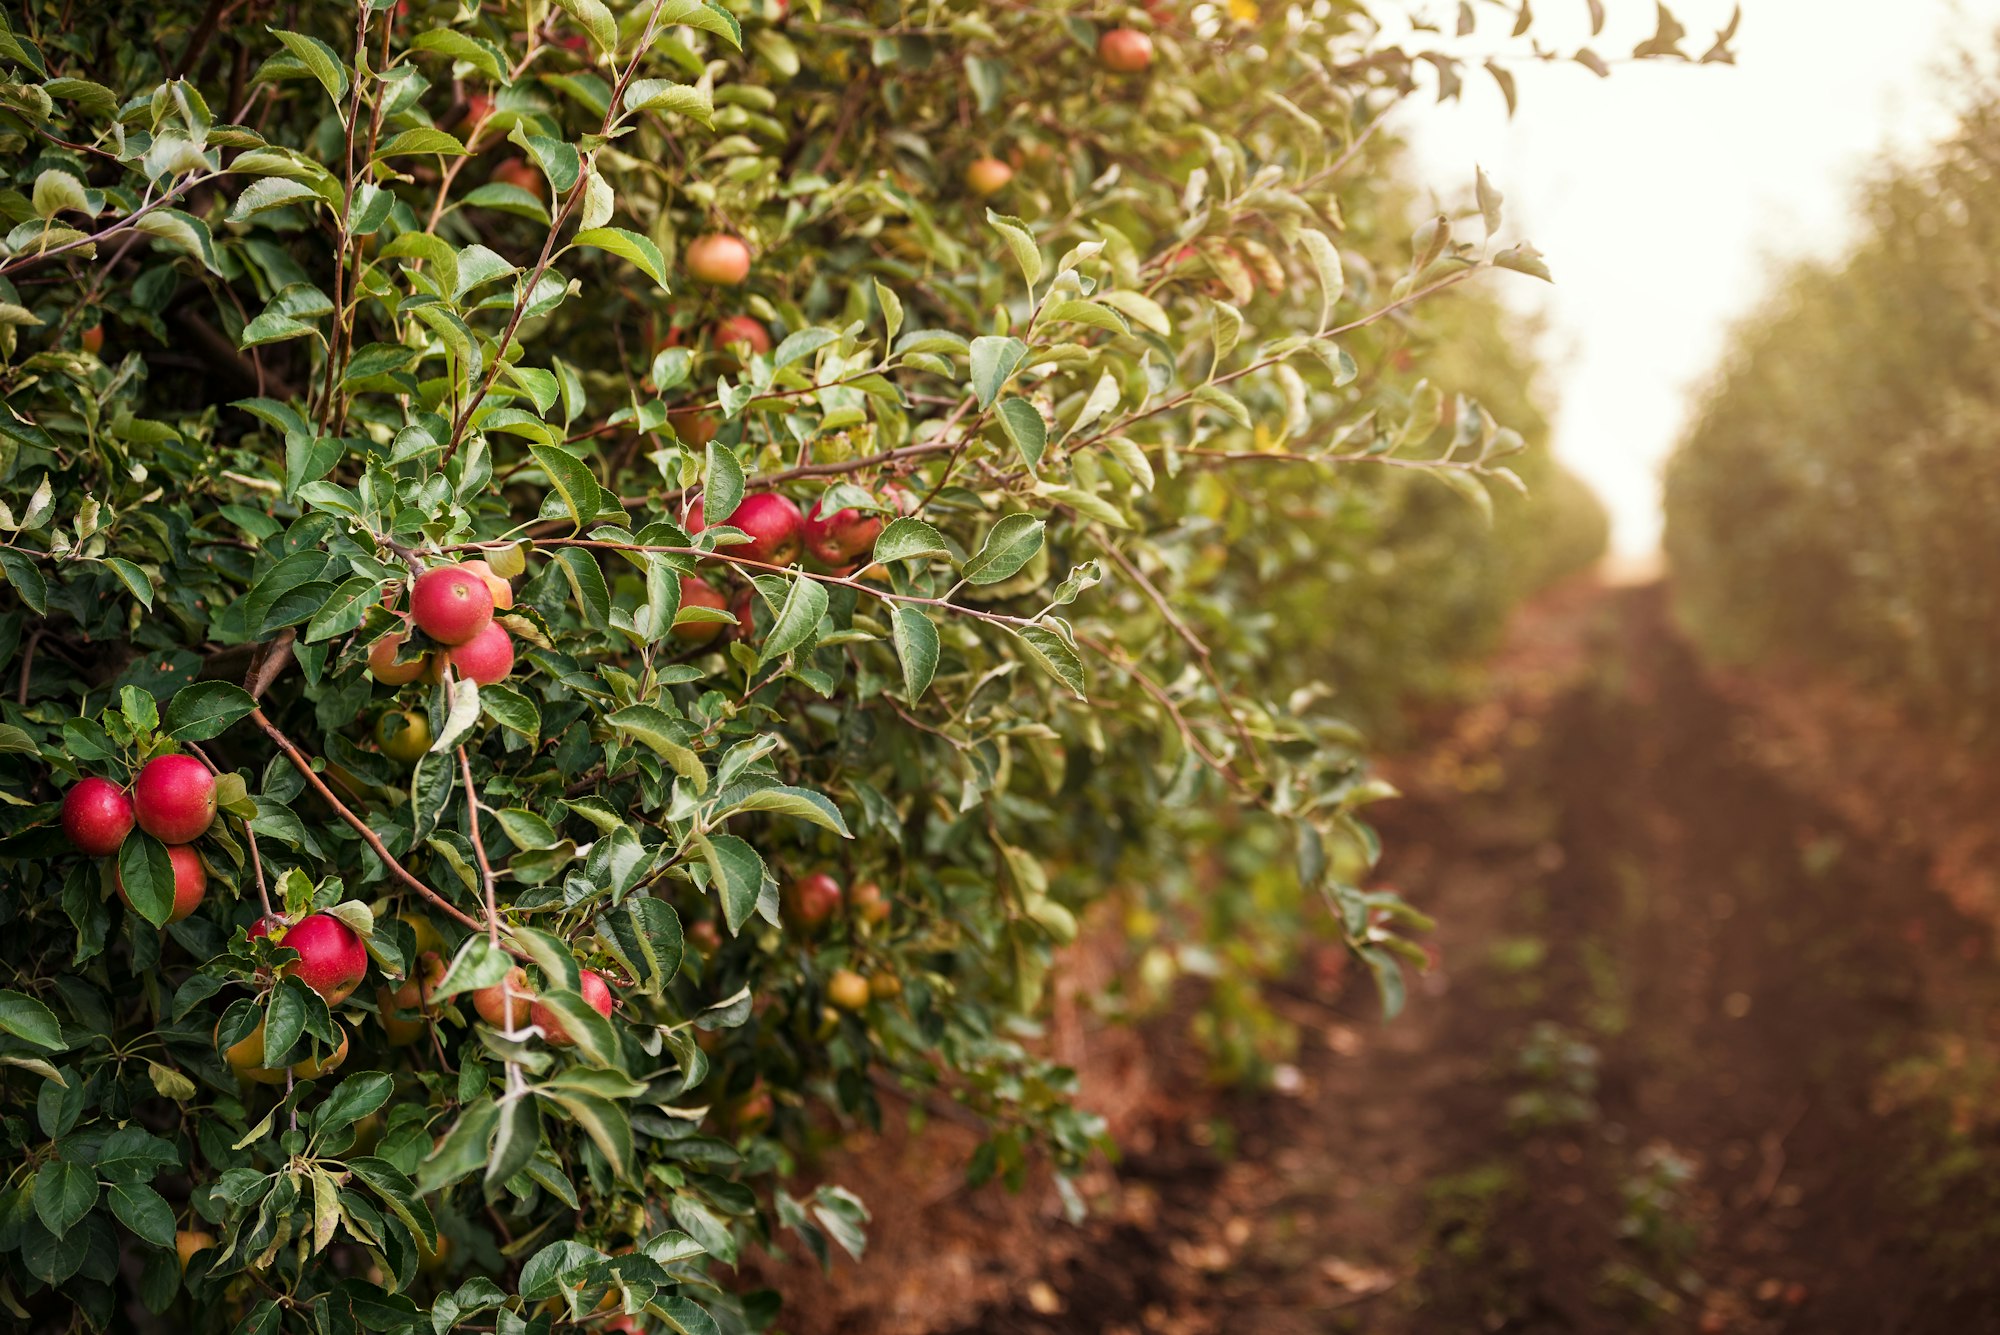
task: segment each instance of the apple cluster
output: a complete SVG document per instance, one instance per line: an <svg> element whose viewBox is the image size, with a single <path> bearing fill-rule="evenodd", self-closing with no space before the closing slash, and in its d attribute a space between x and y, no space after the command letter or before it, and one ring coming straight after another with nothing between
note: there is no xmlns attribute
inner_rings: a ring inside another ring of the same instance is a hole
<svg viewBox="0 0 2000 1335"><path fill-rule="evenodd" d="M167 846L173 874L173 906L167 921L176 923L190 916L206 897L207 873L193 842L208 830L218 809L215 779L208 766L195 756L175 753L155 756L141 768L129 791L106 779L92 776L82 779L64 794L60 823L75 848L92 857L115 857L135 824ZM121 876L114 867L114 881L121 897L131 904Z"/></svg>

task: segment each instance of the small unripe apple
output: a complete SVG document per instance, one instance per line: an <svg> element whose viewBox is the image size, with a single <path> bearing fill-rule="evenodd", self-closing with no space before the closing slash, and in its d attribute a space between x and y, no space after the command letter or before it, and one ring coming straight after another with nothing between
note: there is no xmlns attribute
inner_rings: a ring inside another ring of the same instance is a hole
<svg viewBox="0 0 2000 1335"><path fill-rule="evenodd" d="M890 916L892 906L877 882L867 881L856 885L847 893L847 901L851 912L858 918L871 924L881 924Z"/></svg>
<svg viewBox="0 0 2000 1335"><path fill-rule="evenodd" d="M741 314L727 317L717 322L712 331L712 341L717 348L727 348L739 343L747 343L754 354L765 355L772 351L773 343L769 332L761 322L750 316Z"/></svg>
<svg viewBox="0 0 2000 1335"><path fill-rule="evenodd" d="M804 516L794 502L774 492L759 492L744 498L726 522L750 536L750 543L732 545L724 549L729 555L776 566L790 566L798 560L803 542ZM701 501L697 500L688 513L688 531L694 535L706 528Z"/></svg>
<svg viewBox="0 0 2000 1335"><path fill-rule="evenodd" d="M414 765L429 751L433 738L427 715L414 710L387 711L378 721L374 733L378 749L386 756L404 765Z"/></svg>
<svg viewBox="0 0 2000 1335"><path fill-rule="evenodd" d="M498 164L491 173L490 179L492 183L510 185L523 190L540 200L546 199L546 189L543 174L521 158L509 158Z"/></svg>
<svg viewBox="0 0 2000 1335"><path fill-rule="evenodd" d="M415 947L420 956L426 952L444 955L446 943L434 924L428 918L416 913L398 914L398 920L411 928Z"/></svg>
<svg viewBox="0 0 2000 1335"><path fill-rule="evenodd" d="M184 1271L192 1257L202 1251L212 1249L217 1243L213 1235L203 1230L177 1230L175 1234L175 1248L181 1267Z"/></svg>
<svg viewBox="0 0 2000 1335"><path fill-rule="evenodd" d="M698 919L687 924L684 933L686 944L704 956L711 955L722 946L723 940L720 931L711 919Z"/></svg>
<svg viewBox="0 0 2000 1335"><path fill-rule="evenodd" d="M585 969L579 973L579 991L586 1002L601 1015L609 1017L614 1006L614 999L606 982L597 972ZM530 1016L532 1023L543 1031L544 1039L552 1046L572 1046L575 1040L568 1032L555 1012L542 1001L538 1000L532 1006Z"/></svg>
<svg viewBox="0 0 2000 1335"><path fill-rule="evenodd" d="M967 188L980 197L989 197L1004 189L1011 181L1014 171L1008 163L998 158L983 156L972 161L966 169L964 178Z"/></svg>
<svg viewBox="0 0 2000 1335"><path fill-rule="evenodd" d="M835 1006L848 1011L858 1011L864 1008L872 997L868 980L853 970L843 968L835 971L827 982L827 996Z"/></svg>
<svg viewBox="0 0 2000 1335"><path fill-rule="evenodd" d="M894 973L884 970L869 977L869 988L872 996L877 999L887 999L900 995L903 989L900 977Z"/></svg>
<svg viewBox="0 0 2000 1335"><path fill-rule="evenodd" d="M701 448L714 439L719 430L719 423L713 415L699 409L683 408L669 412L668 421L676 436L684 443L695 448Z"/></svg>
<svg viewBox="0 0 2000 1335"><path fill-rule="evenodd" d="M840 907L843 897L841 884L828 873L816 872L795 879L785 889L782 899L783 914L808 931L821 927Z"/></svg>
<svg viewBox="0 0 2000 1335"><path fill-rule="evenodd" d="M396 657L408 639L403 635L392 633L383 636L370 646L367 658L368 670L379 683L394 686L405 685L424 674L429 664L427 654L399 662Z"/></svg>
<svg viewBox="0 0 2000 1335"><path fill-rule="evenodd" d="M325 999L330 1007L345 1001L359 986L366 973L369 958L360 936L337 917L323 912L308 915L288 928L269 919L261 919L247 931L251 938L269 935L273 942L297 951L299 958L284 966L283 972L294 976Z"/></svg>
<svg viewBox="0 0 2000 1335"><path fill-rule="evenodd" d="M412 613L417 627L433 639L444 645L459 645L468 642L490 623L494 609L493 597L483 579L476 573L459 566L440 566L424 571L415 582L412 594Z"/></svg>
<svg viewBox="0 0 2000 1335"><path fill-rule="evenodd" d="M398 1013L404 1011L426 1011L431 1003L431 992L441 983L447 969L439 954L427 950L421 957L416 976L408 979L395 989L385 987L378 989L377 1000L382 1026L391 1046L406 1046L419 1040L428 1028L427 1018L403 1019Z"/></svg>
<svg viewBox="0 0 2000 1335"><path fill-rule="evenodd" d="M203 762L190 754L167 754L154 757L141 770L134 783L132 793L134 815L140 828L167 844L187 844L202 836L213 822L218 805L213 774Z"/></svg>
<svg viewBox="0 0 2000 1335"><path fill-rule="evenodd" d="M486 584L496 611L510 610L515 605L512 584L494 571L485 559L472 559L461 563L459 568L477 576Z"/></svg>
<svg viewBox="0 0 2000 1335"><path fill-rule="evenodd" d="M173 907L167 919L168 923L180 922L191 915L204 900L207 878L205 868L196 850L188 845L169 845L167 850L173 873ZM114 869L114 885L121 898L130 908L130 902L120 873Z"/></svg>
<svg viewBox="0 0 2000 1335"><path fill-rule="evenodd" d="M744 282L750 272L752 256L748 246L739 238L731 234L717 233L697 237L687 245L684 258L687 270L696 281L721 286L736 286Z"/></svg>
<svg viewBox="0 0 2000 1335"><path fill-rule="evenodd" d="M840 566L871 550L883 526L881 516L846 507L829 514L824 512L823 499L815 502L803 522L803 543L808 555L828 566Z"/></svg>
<svg viewBox="0 0 2000 1335"><path fill-rule="evenodd" d="M680 581L680 599L682 607L699 607L722 610L728 603L723 594L705 581L693 576L683 575ZM684 643L697 646L711 643L729 626L721 622L697 622L678 625L671 634Z"/></svg>
<svg viewBox="0 0 2000 1335"><path fill-rule="evenodd" d="M65 793L61 809L61 824L68 838L79 851L92 856L108 856L117 852L134 824L134 804L122 788L104 778L92 776L81 780Z"/></svg>
<svg viewBox="0 0 2000 1335"><path fill-rule="evenodd" d="M1121 27L1108 30L1101 35L1098 46L1099 61L1105 68L1117 73L1138 73L1148 68L1152 57L1152 42L1149 36L1135 29Z"/></svg>
<svg viewBox="0 0 2000 1335"><path fill-rule="evenodd" d="M94 324L80 334L80 343L84 351L94 356L99 355L104 347L105 333L102 322Z"/></svg>
<svg viewBox="0 0 2000 1335"><path fill-rule="evenodd" d="M496 621L491 621L470 640L448 650L444 655L456 675L467 678L483 686L494 685L506 679L513 669L515 653L511 635Z"/></svg>
<svg viewBox="0 0 2000 1335"><path fill-rule="evenodd" d="M503 1031L514 1031L528 1022L535 993L529 982L525 969L515 965L501 983L475 990L473 994L473 1007L488 1024Z"/></svg>
<svg viewBox="0 0 2000 1335"><path fill-rule="evenodd" d="M261 1020L250 1035L228 1049L225 1058L239 1079L256 1083L277 1085L286 1083L287 1068L262 1066L265 1025ZM296 1079L312 1079L337 1069L344 1063L349 1051L349 1036L345 1028L336 1022L335 1027L340 1039L334 1049L317 1058L307 1057L289 1066L290 1075Z"/></svg>

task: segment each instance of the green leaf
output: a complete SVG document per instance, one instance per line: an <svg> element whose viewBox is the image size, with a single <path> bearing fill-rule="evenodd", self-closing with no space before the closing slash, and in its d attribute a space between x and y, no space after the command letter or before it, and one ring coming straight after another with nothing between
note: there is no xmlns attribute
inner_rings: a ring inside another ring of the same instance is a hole
<svg viewBox="0 0 2000 1335"><path fill-rule="evenodd" d="M489 1097L483 1097L469 1105L418 1168L418 1185L426 1195L460 1180L483 1168L489 1158L488 1149L499 1118L499 1109Z"/></svg>
<svg viewBox="0 0 2000 1335"><path fill-rule="evenodd" d="M579 24L587 33L598 50L606 52L614 50L617 45L617 27L612 12L602 0L555 0L555 4Z"/></svg>
<svg viewBox="0 0 2000 1335"><path fill-rule="evenodd" d="M1044 272L1043 258L1029 226L1020 219L999 214L989 208L986 213L987 221L1000 232L1023 272L1027 285L1031 291Z"/></svg>
<svg viewBox="0 0 2000 1335"><path fill-rule="evenodd" d="M660 0L659 13L661 26L678 25L694 27L720 37L740 50L742 46L742 35L740 27L734 17L724 10L705 4L700 0Z"/></svg>
<svg viewBox="0 0 2000 1335"><path fill-rule="evenodd" d="M633 1140L631 1123L625 1111L612 1100L580 1091L547 1088L540 1093L561 1107L573 1121L582 1127L620 1176L629 1179L632 1175Z"/></svg>
<svg viewBox="0 0 2000 1335"><path fill-rule="evenodd" d="M1047 424L1036 407L1025 398L1009 397L998 402L998 417L1003 430L1031 470L1039 467L1047 442Z"/></svg>
<svg viewBox="0 0 2000 1335"><path fill-rule="evenodd" d="M243 222L261 213L279 208L302 204L318 205L322 201L318 192L299 182L275 177L267 177L255 181L239 195L228 216L229 222Z"/></svg>
<svg viewBox="0 0 2000 1335"><path fill-rule="evenodd" d="M878 535L872 551L872 562L887 563L910 558L951 557L951 550L935 527L925 521L909 516L899 516L889 521Z"/></svg>
<svg viewBox="0 0 2000 1335"><path fill-rule="evenodd" d="M608 1018L601 1014L577 991L551 986L543 990L538 997L538 1005L551 1012L573 1042L577 1052L594 1066L615 1068L621 1064L620 1047L616 1031Z"/></svg>
<svg viewBox="0 0 2000 1335"><path fill-rule="evenodd" d="M768 663L796 649L815 633L829 606L829 596L825 587L817 581L801 576L792 577L789 590L770 634L762 647L762 661Z"/></svg>
<svg viewBox="0 0 2000 1335"><path fill-rule="evenodd" d="M683 929L677 914L667 902L644 894L627 899L620 907L598 916L599 933L644 994L660 996L677 973L685 953Z"/></svg>
<svg viewBox="0 0 2000 1335"><path fill-rule="evenodd" d="M573 245L600 249L624 259L640 269L664 291L669 289L664 277L665 263L662 253L652 241L636 232L614 227L596 227L577 233L572 240Z"/></svg>
<svg viewBox="0 0 2000 1335"><path fill-rule="evenodd" d="M35 1212L50 1234L59 1240L88 1213L97 1200L99 1187L94 1172L81 1165L55 1160L42 1165L35 1175L34 1200Z"/></svg>
<svg viewBox="0 0 2000 1335"><path fill-rule="evenodd" d="M117 557L104 557L105 562L140 603L150 611L153 604L154 591L151 581L142 569L131 561Z"/></svg>
<svg viewBox="0 0 2000 1335"><path fill-rule="evenodd" d="M508 82L506 61L491 43L480 41L450 28L426 28L411 39L410 45L413 50L439 53L471 65L497 83L504 84Z"/></svg>
<svg viewBox="0 0 2000 1335"><path fill-rule="evenodd" d="M261 1064L268 1069L275 1069L285 1065L291 1050L305 1032L309 1015L309 992L296 976L281 977L272 992L266 1015Z"/></svg>
<svg viewBox="0 0 2000 1335"><path fill-rule="evenodd" d="M197 742L212 739L257 708L256 701L241 687L228 682L206 681L187 686L176 692L168 707L164 721L167 734L182 741Z"/></svg>
<svg viewBox="0 0 2000 1335"><path fill-rule="evenodd" d="M1299 235L1300 242L1304 245L1318 277L1322 295L1318 329L1322 331L1332 328L1334 313L1344 287L1344 272L1341 258L1332 241L1321 232L1311 229L1302 229Z"/></svg>
<svg viewBox="0 0 2000 1335"><path fill-rule="evenodd" d="M621 733L643 743L666 760L676 773L691 783L697 793L706 791L708 775L698 755L678 738L679 725L663 711L653 706L635 704L608 716L604 721Z"/></svg>
<svg viewBox="0 0 2000 1335"><path fill-rule="evenodd" d="M316 1134L323 1136L357 1122L384 1107L394 1090L394 1079L386 1073L370 1071L358 1073L345 1077L313 1116L313 1128Z"/></svg>
<svg viewBox="0 0 2000 1335"><path fill-rule="evenodd" d="M745 490L746 479L735 453L728 447L712 441L707 444L702 499L702 522L706 528L726 523L739 507Z"/></svg>
<svg viewBox="0 0 2000 1335"><path fill-rule="evenodd" d="M1122 312L1135 324L1164 338L1170 336L1173 328L1171 319L1163 307L1151 298L1135 290L1111 289L1097 293L1097 300Z"/></svg>
<svg viewBox="0 0 2000 1335"><path fill-rule="evenodd" d="M732 934L737 933L755 910L766 873L761 857L751 845L736 836L724 834L695 835L694 842L709 868L712 886L717 892L728 928Z"/></svg>
<svg viewBox="0 0 2000 1335"><path fill-rule="evenodd" d="M753 791L734 801L723 811L717 813L717 819L746 812L767 811L799 818L848 838L853 837L837 807L824 794L798 787L777 785Z"/></svg>
<svg viewBox="0 0 2000 1335"><path fill-rule="evenodd" d="M437 1229L429 1208L420 1198L417 1184L387 1159L369 1156L349 1158L346 1165L353 1175L381 1195L398 1217L435 1252L437 1245Z"/></svg>
<svg viewBox="0 0 2000 1335"><path fill-rule="evenodd" d="M307 35L278 29L267 29L275 35L325 89L344 123L346 119L345 109L341 104L348 87L348 74L339 57L325 42Z"/></svg>
<svg viewBox="0 0 2000 1335"><path fill-rule="evenodd" d="M146 832L135 829L127 835L118 852L118 875L127 900L140 916L155 927L164 926L174 909L174 872L166 845Z"/></svg>
<svg viewBox="0 0 2000 1335"><path fill-rule="evenodd" d="M492 945L485 933L474 933L462 943L443 979L431 992L433 1000L440 1001L455 995L497 985L504 979L515 962L504 950Z"/></svg>
<svg viewBox="0 0 2000 1335"><path fill-rule="evenodd" d="M1044 541L1045 522L1031 514L1015 513L1004 517L993 526L979 552L965 564L963 575L968 582L978 585L992 584L1011 578L1041 549Z"/></svg>
<svg viewBox="0 0 2000 1335"><path fill-rule="evenodd" d="M624 107L627 112L635 114L651 111L661 111L685 116L707 127L712 127L714 114L710 90L704 85L682 85L663 79L641 79L633 82L627 89L624 99Z"/></svg>
<svg viewBox="0 0 2000 1335"><path fill-rule="evenodd" d="M1015 635L1027 651L1030 660L1069 689L1079 699L1085 699L1085 684L1082 664L1075 651L1067 641L1053 631L1041 626L1029 626L1015 631Z"/></svg>
<svg viewBox="0 0 2000 1335"><path fill-rule="evenodd" d="M172 1247L175 1240L175 1216L170 1206L151 1185L128 1183L110 1186L107 1199L113 1214L140 1239L159 1247Z"/></svg>
<svg viewBox="0 0 2000 1335"><path fill-rule="evenodd" d="M0 1030L50 1051L60 1051L66 1047L57 1018L40 1000L11 989L0 989Z"/></svg>
<svg viewBox="0 0 2000 1335"><path fill-rule="evenodd" d="M538 1100L524 1093L507 1096L500 1105L500 1114L484 1179L489 1189L499 1188L528 1165L543 1142Z"/></svg>
<svg viewBox="0 0 2000 1335"><path fill-rule="evenodd" d="M399 156L430 156L461 157L466 155L468 150L460 140L451 134L433 127L415 127L396 134L378 146L373 158L377 161Z"/></svg>
<svg viewBox="0 0 2000 1335"><path fill-rule="evenodd" d="M903 606L895 609L893 631L895 647L903 669L907 698L914 703L924 694L933 678L940 654L940 637L935 625L920 608Z"/></svg>
<svg viewBox="0 0 2000 1335"><path fill-rule="evenodd" d="M1128 323L1116 312L1094 301L1072 299L1052 303L1043 311L1042 320L1046 323L1069 323L1080 324L1120 335L1131 332Z"/></svg>
<svg viewBox="0 0 2000 1335"><path fill-rule="evenodd" d="M603 503L603 491L594 474L574 454L556 445L530 444L530 453L547 474L567 507L567 515L552 514L546 504L542 509L545 517L568 518L576 531L594 521Z"/></svg>
<svg viewBox="0 0 2000 1335"><path fill-rule="evenodd" d="M1497 266L1526 274L1548 282L1553 282L1552 274L1539 251L1531 245L1524 243L1500 253L1494 257L1493 262Z"/></svg>
<svg viewBox="0 0 2000 1335"><path fill-rule="evenodd" d="M304 638L307 643L315 643L347 633L360 625L370 607L378 604L385 582L357 575L344 581L311 620Z"/></svg>
<svg viewBox="0 0 2000 1335"><path fill-rule="evenodd" d="M990 406L1027 357L1028 348L1021 340L1008 336L984 336L973 340L970 347L972 383L978 405L983 410Z"/></svg>
<svg viewBox="0 0 2000 1335"><path fill-rule="evenodd" d="M608 626L611 606L610 595L602 570L593 554L586 548L569 547L559 550L556 560L560 563L581 611L592 628L601 630Z"/></svg>

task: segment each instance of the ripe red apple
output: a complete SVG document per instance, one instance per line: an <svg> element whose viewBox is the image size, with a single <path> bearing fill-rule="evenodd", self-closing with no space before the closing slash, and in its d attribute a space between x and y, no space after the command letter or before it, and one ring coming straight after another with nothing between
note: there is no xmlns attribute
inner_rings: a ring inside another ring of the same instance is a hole
<svg viewBox="0 0 2000 1335"><path fill-rule="evenodd" d="M93 776L82 779L65 793L61 809L61 824L70 841L79 851L92 856L108 856L117 852L134 823L134 805L123 789L106 779Z"/></svg>
<svg viewBox="0 0 2000 1335"><path fill-rule="evenodd" d="M731 638L749 644L754 644L758 638L755 623L756 594L754 588L745 584L731 600L729 609L737 624L732 629Z"/></svg>
<svg viewBox="0 0 2000 1335"><path fill-rule="evenodd" d="M1121 27L1108 30L1101 35L1098 46L1099 62L1107 69L1117 73L1138 73L1148 68L1152 57L1152 42L1149 36L1135 29Z"/></svg>
<svg viewBox="0 0 2000 1335"><path fill-rule="evenodd" d="M858 1011L864 1008L871 998L871 990L867 979L853 970L843 968L835 971L827 982L827 997L835 1006L848 1011Z"/></svg>
<svg viewBox="0 0 2000 1335"><path fill-rule="evenodd" d="M546 199L546 186L542 173L524 160L519 158L509 158L498 164L493 170L490 177L492 183L510 185L524 190L539 200Z"/></svg>
<svg viewBox="0 0 2000 1335"><path fill-rule="evenodd" d="M505 680L512 670L515 659L513 642L507 631L496 621L490 621L472 639L447 651L445 657L456 674L482 685L493 685Z"/></svg>
<svg viewBox="0 0 2000 1335"><path fill-rule="evenodd" d="M402 662L397 661L397 655L408 639L403 635L392 633L382 637L370 646L367 658L368 668L372 676L380 683L395 686L407 684L424 674L429 664L428 656L424 655Z"/></svg>
<svg viewBox="0 0 2000 1335"><path fill-rule="evenodd" d="M461 562L460 569L473 573L485 583L492 597L493 605L496 611L510 610L514 605L514 597L511 583L493 571L485 559L473 559Z"/></svg>
<svg viewBox="0 0 2000 1335"><path fill-rule="evenodd" d="M614 999L607 983L597 972L588 969L579 971L579 990L585 1001L600 1014L608 1018L614 1006ZM543 1031L545 1040L552 1046L570 1046L575 1042L552 1009L538 999L531 1008L531 1022Z"/></svg>
<svg viewBox="0 0 2000 1335"><path fill-rule="evenodd" d="M815 872L796 879L788 884L782 897L783 914L807 930L813 930L823 925L839 908L844 897L840 883L827 872Z"/></svg>
<svg viewBox="0 0 2000 1335"><path fill-rule="evenodd" d="M668 421L678 439L698 450L714 439L719 429L719 423L713 415L698 409L684 408L669 412Z"/></svg>
<svg viewBox="0 0 2000 1335"><path fill-rule="evenodd" d="M867 881L857 885L848 892L847 899L850 910L856 917L871 924L881 924L890 916L892 906L877 882Z"/></svg>
<svg viewBox="0 0 2000 1335"><path fill-rule="evenodd" d="M421 1011L429 1009L432 992L443 980L447 969L440 955L432 950L421 954L416 976L407 979L397 988L378 988L377 1001L382 1025L391 1046L406 1046L420 1039L429 1027L425 1018L403 1019L398 1016L398 1011Z"/></svg>
<svg viewBox="0 0 2000 1335"><path fill-rule="evenodd" d="M826 566L840 566L871 550L883 526L883 519L878 515L847 507L826 515L822 501L816 501L804 520L803 539L805 551Z"/></svg>
<svg viewBox="0 0 2000 1335"><path fill-rule="evenodd" d="M94 356L101 354L105 339L104 326L99 322L84 330L80 336L80 343L83 350Z"/></svg>
<svg viewBox="0 0 2000 1335"><path fill-rule="evenodd" d="M790 566L798 560L802 545L804 517L795 503L778 493L762 492L745 497L726 523L750 535L750 543L733 545L724 549L728 554L775 566ZM696 500L688 515L688 532L699 533L706 527L701 500Z"/></svg>
<svg viewBox="0 0 2000 1335"><path fill-rule="evenodd" d="M1005 188L1011 181L1014 171L1007 162L990 156L983 156L972 161L966 169L964 178L967 188L980 197L990 197Z"/></svg>
<svg viewBox="0 0 2000 1335"><path fill-rule="evenodd" d="M288 928L269 919L261 919L247 931L251 939L268 935L274 942L297 951L300 958L286 965L284 971L293 975L323 997L329 1006L339 1005L357 989L365 976L369 958L360 936L339 919L328 913L313 913Z"/></svg>
<svg viewBox="0 0 2000 1335"><path fill-rule="evenodd" d="M700 607L722 610L727 604L723 594L705 581L695 577L683 575L680 582L680 598L683 607ZM711 643L728 627L720 622L682 624L673 630L672 635L686 643L699 646Z"/></svg>
<svg viewBox="0 0 2000 1335"><path fill-rule="evenodd" d="M486 93L473 93L467 99L465 113L460 123L461 137L467 137L492 115L495 108L494 100Z"/></svg>
<svg viewBox="0 0 2000 1335"><path fill-rule="evenodd" d="M193 755L167 754L154 757L141 770L132 788L133 809L139 827L167 844L189 844L206 832L215 818L217 802L214 778L207 766Z"/></svg>
<svg viewBox="0 0 2000 1335"><path fill-rule="evenodd" d="M412 595L412 612L417 628L442 644L459 645L469 642L490 623L494 608L492 594L479 574L459 566L439 566L425 571L416 579Z"/></svg>
<svg viewBox="0 0 2000 1335"><path fill-rule="evenodd" d="M173 872L173 907L167 919L168 923L179 922L190 916L204 900L206 885L206 871L198 853L190 845L168 845L168 853ZM129 909L131 903L120 874L114 868L114 882L116 890Z"/></svg>
<svg viewBox="0 0 2000 1335"><path fill-rule="evenodd" d="M490 1025L505 1032L520 1028L528 1021L535 993L523 967L514 966L502 982L473 992L473 1003L477 1012Z"/></svg>
<svg viewBox="0 0 2000 1335"><path fill-rule="evenodd" d="M684 258L686 267L691 276L700 282L723 286L735 286L745 282L751 267L751 253L747 245L739 238L731 234L717 233L697 237L687 245Z"/></svg>
<svg viewBox="0 0 2000 1335"><path fill-rule="evenodd" d="M774 345L767 329L761 322L748 315L733 315L718 321L712 331L712 341L717 348L727 348L739 342L747 343L755 354L762 355L770 353Z"/></svg>
<svg viewBox="0 0 2000 1335"><path fill-rule="evenodd" d="M722 946L723 940L720 931L712 919L697 919L687 924L684 933L686 944L704 956L711 955Z"/></svg>

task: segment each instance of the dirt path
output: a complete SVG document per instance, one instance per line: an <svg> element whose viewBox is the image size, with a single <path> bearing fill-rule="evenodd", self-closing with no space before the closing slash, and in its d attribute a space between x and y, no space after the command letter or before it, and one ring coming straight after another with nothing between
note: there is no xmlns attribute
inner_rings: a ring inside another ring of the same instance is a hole
<svg viewBox="0 0 2000 1335"><path fill-rule="evenodd" d="M1187 1086L1184 1108L1122 1164L1106 1210L959 1329L969 1332L1561 1332L1704 1331L1923 1335L2000 1330L2000 1146L1993 1135L1996 1077L1977 1057L2000 1031L2000 976L1986 935L1922 888L1923 868L1793 794L1757 765L1735 716L1669 629L1658 590L1560 599L1534 614L1501 667L1495 701L1461 716L1454 736L1400 776L1410 795L1387 820L1388 879L1441 918L1442 967L1421 984L1404 1019L1378 1026L1365 997L1283 999L1305 1038L1290 1096L1218 1097ZM999 1251L1045 1247L1008 1226L993 1241Z"/></svg>

